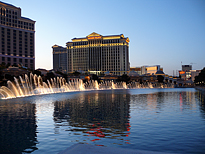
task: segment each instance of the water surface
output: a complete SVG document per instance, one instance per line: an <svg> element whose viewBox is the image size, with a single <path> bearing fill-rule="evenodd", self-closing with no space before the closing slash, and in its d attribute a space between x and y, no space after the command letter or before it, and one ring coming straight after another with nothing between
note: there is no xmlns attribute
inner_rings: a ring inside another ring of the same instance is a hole
<svg viewBox="0 0 205 154"><path fill-rule="evenodd" d="M55 154L77 143L81 143L102 146L128 148L133 149L165 152L180 153L205 153L205 114L204 97L201 93L190 88L175 89L135 89L87 91L35 96L6 100L0 100L0 153L30 153L34 154L41 153L46 153Z"/></svg>

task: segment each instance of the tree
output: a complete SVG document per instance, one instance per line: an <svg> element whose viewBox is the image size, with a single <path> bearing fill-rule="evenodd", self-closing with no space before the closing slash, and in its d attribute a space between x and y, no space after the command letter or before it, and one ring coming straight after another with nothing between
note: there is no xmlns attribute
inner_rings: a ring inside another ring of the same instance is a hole
<svg viewBox="0 0 205 154"><path fill-rule="evenodd" d="M76 71L74 72L73 73L74 76L79 76L81 73L77 71Z"/></svg>
<svg viewBox="0 0 205 154"><path fill-rule="evenodd" d="M46 75L46 79L49 80L52 78L52 79L56 77L55 76L53 72L48 72Z"/></svg>
<svg viewBox="0 0 205 154"><path fill-rule="evenodd" d="M38 75L36 76L41 76L41 72L37 70L34 70L33 73L34 74Z"/></svg>
<svg viewBox="0 0 205 154"><path fill-rule="evenodd" d="M14 81L14 76L9 74L5 74L5 77L7 80Z"/></svg>
<svg viewBox="0 0 205 154"><path fill-rule="evenodd" d="M159 83L163 83L164 77L161 75L159 75L158 74L157 79Z"/></svg>
<svg viewBox="0 0 205 154"><path fill-rule="evenodd" d="M6 66L5 62L2 62L0 65L0 69L2 69L6 68Z"/></svg>
<svg viewBox="0 0 205 154"><path fill-rule="evenodd" d="M98 80L99 79L97 75L96 74L92 74L92 80Z"/></svg>
<svg viewBox="0 0 205 154"><path fill-rule="evenodd" d="M67 74L65 74L59 71L57 71L54 73L62 75L63 78L67 80Z"/></svg>
<svg viewBox="0 0 205 154"><path fill-rule="evenodd" d="M6 68L7 68L12 64L8 63L6 64Z"/></svg>
<svg viewBox="0 0 205 154"><path fill-rule="evenodd" d="M195 81L194 82L195 84L204 86L205 82L205 66L201 71L198 76L195 77Z"/></svg>
<svg viewBox="0 0 205 154"><path fill-rule="evenodd" d="M124 82L128 83L130 81L130 77L126 74L121 75L123 76L118 77L117 81L120 82Z"/></svg>

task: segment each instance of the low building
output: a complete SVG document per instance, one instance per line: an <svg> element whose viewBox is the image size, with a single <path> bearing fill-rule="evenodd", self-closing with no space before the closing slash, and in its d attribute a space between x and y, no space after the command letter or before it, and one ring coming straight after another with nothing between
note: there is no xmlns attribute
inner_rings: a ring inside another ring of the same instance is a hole
<svg viewBox="0 0 205 154"><path fill-rule="evenodd" d="M146 66L136 67L130 67L130 71L134 71L138 73L140 75L148 74L153 75L159 70L163 71L163 68L160 67L160 65L147 66L145 65Z"/></svg>
<svg viewBox="0 0 205 154"><path fill-rule="evenodd" d="M30 72L28 70L22 69L18 67L8 67L10 68L6 68L1 71L3 76L5 76L7 74L17 77L21 75L27 74Z"/></svg>

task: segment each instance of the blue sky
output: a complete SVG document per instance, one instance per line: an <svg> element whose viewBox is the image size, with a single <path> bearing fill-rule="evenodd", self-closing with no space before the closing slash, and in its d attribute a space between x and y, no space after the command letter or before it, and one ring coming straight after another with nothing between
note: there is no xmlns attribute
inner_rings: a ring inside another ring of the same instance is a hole
<svg viewBox="0 0 205 154"><path fill-rule="evenodd" d="M165 73L171 75L181 68L181 64L188 64L193 63L193 69L202 69L205 65L205 0L118 0L105 0L101 1L97 0L60 0L56 1L52 0L48 1L38 0L33 1L27 0L7 0L6 2L21 8L22 12L22 16L27 17L36 21L35 27L36 33L35 32L36 69L39 68L52 69L52 46L55 44L63 46L74 37L84 37L94 32L104 35L111 35L122 34L130 39L130 48L129 52L130 56L130 67L139 67L143 65L161 65L163 68Z"/></svg>

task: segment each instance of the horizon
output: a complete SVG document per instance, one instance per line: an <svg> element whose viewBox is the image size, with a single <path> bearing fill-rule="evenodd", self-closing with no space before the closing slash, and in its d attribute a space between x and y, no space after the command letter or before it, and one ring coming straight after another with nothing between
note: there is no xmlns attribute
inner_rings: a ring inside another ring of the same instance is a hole
<svg viewBox="0 0 205 154"><path fill-rule="evenodd" d="M205 9L204 11L205 1L201 0L189 0L173 1L169 0L165 1L153 1L149 0L145 1L129 1L125 3L124 1L109 1L97 2L93 0L85 1L80 0L76 1L59 1L57 4L56 1L49 1L49 3L37 0L31 2L23 0L7 0L7 3L21 8L22 16L36 21L35 28L35 57L36 69L41 68L47 69L49 70L53 68L52 61L52 46L56 44L65 47L67 42L76 37L77 38L84 37L94 32L104 36L105 35L115 35L122 34L130 39L129 52L129 57L130 67L135 67L159 65L162 67L165 74L174 75L179 70L181 70L181 65L192 65L192 70L202 70L205 66L204 58L205 54Z"/></svg>

